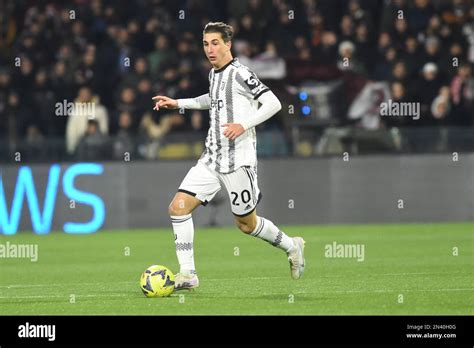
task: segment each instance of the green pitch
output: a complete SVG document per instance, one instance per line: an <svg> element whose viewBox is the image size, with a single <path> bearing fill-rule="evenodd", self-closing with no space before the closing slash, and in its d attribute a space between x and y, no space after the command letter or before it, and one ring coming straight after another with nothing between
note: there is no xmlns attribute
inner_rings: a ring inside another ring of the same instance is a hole
<svg viewBox="0 0 474 348"><path fill-rule="evenodd" d="M0 314L61 315L78 314L185 315L212 314L300 315L315 314L335 315L448 314L472 315L474 299L474 223L455 223L449 224L360 225L316 226L288 226L283 229L291 236L300 235L306 239L306 269L303 278L297 281L291 279L285 253L260 240L245 235L233 228L197 228L195 235L195 257L201 285L195 292L181 291L168 298L146 298L139 288L139 276L151 264L163 264L176 273L178 269L171 229L152 230L102 231L92 235L68 235L60 232L38 237L29 232L9 237L1 236L0 243L38 244L38 261L32 263L30 259L0 258ZM353 258L328 258L325 246L336 244L364 244L363 262Z"/></svg>

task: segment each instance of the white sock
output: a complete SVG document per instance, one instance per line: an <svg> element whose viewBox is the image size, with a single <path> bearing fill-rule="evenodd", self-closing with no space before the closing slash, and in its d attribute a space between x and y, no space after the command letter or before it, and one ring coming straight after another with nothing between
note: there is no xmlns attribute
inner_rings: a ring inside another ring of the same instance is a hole
<svg viewBox="0 0 474 348"><path fill-rule="evenodd" d="M257 216L257 225L255 229L251 234L252 236L260 238L281 249L288 253L292 251L295 246L293 240L283 232L276 227L271 221L266 219L262 217Z"/></svg>
<svg viewBox="0 0 474 348"><path fill-rule="evenodd" d="M192 213L187 215L177 216L171 216L172 224L175 237L176 252L179 264L180 264L180 273L185 274L191 274L195 273L194 257L193 248L194 226L193 227Z"/></svg>

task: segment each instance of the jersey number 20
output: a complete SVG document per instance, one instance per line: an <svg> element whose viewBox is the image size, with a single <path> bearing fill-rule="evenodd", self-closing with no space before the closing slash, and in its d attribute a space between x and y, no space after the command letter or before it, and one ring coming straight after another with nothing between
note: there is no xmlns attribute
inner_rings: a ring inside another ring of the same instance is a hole
<svg viewBox="0 0 474 348"><path fill-rule="evenodd" d="M247 203L251 200L251 196L249 191L247 190L243 190L240 196L243 203ZM241 204L237 202L239 197L238 193L232 191L231 193L233 197L232 204L233 205L238 206Z"/></svg>

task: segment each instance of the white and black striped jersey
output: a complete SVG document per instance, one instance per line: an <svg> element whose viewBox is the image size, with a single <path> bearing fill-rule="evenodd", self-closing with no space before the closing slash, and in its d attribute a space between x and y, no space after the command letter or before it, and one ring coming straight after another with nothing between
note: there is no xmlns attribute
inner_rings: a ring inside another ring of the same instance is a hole
<svg viewBox="0 0 474 348"><path fill-rule="evenodd" d="M243 123L257 113L259 103L256 99L269 90L257 77L253 72L239 62L237 57L220 69L211 69L209 76L210 87L209 92L210 104L209 108L210 120L210 126L205 143L205 149L199 161L205 164L212 169L220 173L230 173L243 166L257 167L256 145L256 132L253 126L235 140L230 140L223 135L225 128L221 126L226 123Z"/></svg>

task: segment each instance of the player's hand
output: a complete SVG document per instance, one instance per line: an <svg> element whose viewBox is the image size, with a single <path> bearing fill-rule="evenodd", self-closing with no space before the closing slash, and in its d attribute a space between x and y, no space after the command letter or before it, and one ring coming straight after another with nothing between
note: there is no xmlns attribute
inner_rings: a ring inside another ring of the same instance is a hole
<svg viewBox="0 0 474 348"><path fill-rule="evenodd" d="M237 123L227 123L222 125L222 127L227 127L224 131L223 135L229 139L230 140L234 140L245 132L244 128L241 124Z"/></svg>
<svg viewBox="0 0 474 348"><path fill-rule="evenodd" d="M176 109L178 108L178 104L177 100L164 96L159 96L159 95L152 98L156 103L155 102L155 107L152 109L157 111L161 108L170 109Z"/></svg>

